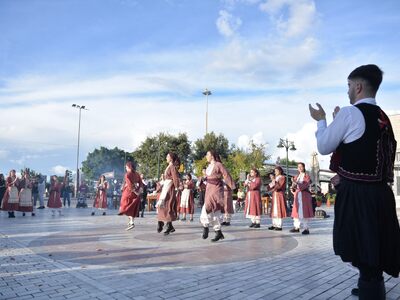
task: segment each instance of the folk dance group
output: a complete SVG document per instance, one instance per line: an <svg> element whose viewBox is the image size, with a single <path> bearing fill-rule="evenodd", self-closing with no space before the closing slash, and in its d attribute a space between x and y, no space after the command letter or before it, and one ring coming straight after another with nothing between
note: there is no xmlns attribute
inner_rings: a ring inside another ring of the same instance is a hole
<svg viewBox="0 0 400 300"><path fill-rule="evenodd" d="M215 237L210 241L215 242L225 238L220 227L224 225L230 226L231 216L234 212L232 197L232 192L236 187L232 177L222 163L216 151L210 150L206 156L208 167L203 171L205 176L200 180L199 188L204 191L204 203L201 210L200 221L203 227L202 238L207 239L209 235L209 226L215 231ZM193 189L194 184L189 173L181 184L178 169L180 163L179 159L175 153L169 152L166 158L168 165L160 181L157 185L157 232L161 233L165 229L164 236L176 231L172 223L180 218L178 214L182 213L182 220L186 220L186 216L190 215L189 221L193 221L194 205ZM309 234L308 219L314 216L309 188L311 181L309 176L305 172L305 167L304 163L298 163L298 169L299 173L294 179L291 190L294 195L294 203L292 213L295 225L289 232L296 233L303 229L302 234ZM143 187L143 181L131 162L126 163L126 172L120 206L119 215L125 215L129 218L126 230L134 229L134 218L138 216L141 203L141 195ZM271 209L272 225L267 229L282 231L282 219L287 217L284 192L285 190L286 180L281 167L277 166L268 188L272 193L272 205ZM262 210L261 205L261 195L260 191L262 182L257 169L253 168L244 184L247 188L245 204L245 216L251 220L250 228L260 228Z"/></svg>
<svg viewBox="0 0 400 300"><path fill-rule="evenodd" d="M36 201L39 200L40 204L40 209L44 208L44 200L45 184L43 178L39 178L39 183L35 185L34 181L30 177L29 172L24 172L21 179L16 176L16 170L11 170L6 180L6 189L2 199L1 209L8 212L8 218L15 218L15 211L20 211L24 217L26 213L31 213L31 215L35 217ZM50 180L49 197L47 204L48 208L50 208L53 216L58 212L61 217L62 214L61 190L65 184L65 177L63 182L59 183L57 176L53 175Z"/></svg>

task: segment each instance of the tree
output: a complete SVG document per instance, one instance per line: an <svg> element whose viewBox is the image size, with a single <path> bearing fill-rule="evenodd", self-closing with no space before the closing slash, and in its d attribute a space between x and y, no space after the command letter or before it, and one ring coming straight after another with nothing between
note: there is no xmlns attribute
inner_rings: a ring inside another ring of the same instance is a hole
<svg viewBox="0 0 400 300"><path fill-rule="evenodd" d="M246 151L242 149L234 147L228 157L225 161L225 164L232 176L235 181L239 180L240 172L249 172L250 168L255 168L261 170L264 166L265 161L269 159L270 155L265 154L265 144L256 144L251 140L249 144L249 149Z"/></svg>
<svg viewBox="0 0 400 300"><path fill-rule="evenodd" d="M115 177L118 178L123 178L125 171L125 167L124 165L126 161L131 161L135 163L133 155L120 149L116 147L113 149L109 149L105 147L100 147L100 149L95 149L93 152L89 153L85 161L82 162L82 170L86 177L90 180L97 180L103 173L110 172L114 171Z"/></svg>
<svg viewBox="0 0 400 300"><path fill-rule="evenodd" d="M208 150L214 150L220 155L222 159L226 159L230 152L228 139L222 134L217 135L213 132L206 134L202 139L198 139L194 144L194 148L192 154L194 161L202 160L205 156Z"/></svg>
<svg viewBox="0 0 400 300"><path fill-rule="evenodd" d="M281 160L280 158L278 162L277 160L277 164L279 164L281 166L286 166L286 158L282 158ZM289 158L288 162L288 166L294 166L296 167L298 163L294 160L290 160Z"/></svg>
<svg viewBox="0 0 400 300"><path fill-rule="evenodd" d="M190 169L191 163L190 152L191 154L190 144L186 133L181 133L175 136L165 133L159 133L158 135L146 138L134 153L134 157L138 160L138 170L146 176L144 177L153 178L157 178L163 172L167 165L165 159L168 152L173 152L177 154L183 165L184 170Z"/></svg>

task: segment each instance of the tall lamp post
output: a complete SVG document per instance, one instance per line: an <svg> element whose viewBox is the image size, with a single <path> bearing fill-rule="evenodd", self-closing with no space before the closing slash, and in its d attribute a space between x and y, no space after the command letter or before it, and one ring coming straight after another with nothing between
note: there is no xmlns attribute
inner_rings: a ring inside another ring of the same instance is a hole
<svg viewBox="0 0 400 300"><path fill-rule="evenodd" d="M294 143L293 141L289 141L287 138L285 139L280 138L279 144L276 146L279 148L285 148L286 150L286 195L288 200L289 198L289 183L288 166L288 152L289 150L293 151L297 150L295 147Z"/></svg>
<svg viewBox="0 0 400 300"><path fill-rule="evenodd" d="M81 111L84 110L88 110L84 105L72 104L72 107L75 108L79 109L79 113L78 132L78 136L77 151L76 170L76 179L75 192L75 196L76 198L78 193L79 177L79 156L80 138L80 133L81 115Z"/></svg>
<svg viewBox="0 0 400 300"><path fill-rule="evenodd" d="M203 91L203 95L207 96L206 97L206 135L208 132L208 96L213 94L210 92L212 91L210 91L206 88L204 92Z"/></svg>

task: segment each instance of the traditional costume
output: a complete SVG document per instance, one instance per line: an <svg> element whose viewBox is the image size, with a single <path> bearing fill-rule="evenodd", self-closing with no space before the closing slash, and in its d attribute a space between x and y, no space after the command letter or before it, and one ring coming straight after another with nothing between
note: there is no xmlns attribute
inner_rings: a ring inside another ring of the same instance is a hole
<svg viewBox="0 0 400 300"><path fill-rule="evenodd" d="M184 216L182 220L186 220L186 214L191 214L190 221L193 221L194 207L194 195L193 191L194 187L194 184L192 180L186 180L183 185L183 190L181 194L180 205L180 211Z"/></svg>
<svg viewBox="0 0 400 300"><path fill-rule="evenodd" d="M222 219L223 223L222 221L221 225L228 226L230 225L231 218L234 213L233 200L232 189L224 183L224 204L221 210L222 215L223 213Z"/></svg>
<svg viewBox="0 0 400 300"><path fill-rule="evenodd" d="M127 230L134 228L133 220L138 214L140 209L141 201L141 196L140 198L143 183L140 176L137 172L132 170L132 171L126 173L125 175L119 211L118 215L124 215L129 216L131 220L128 225Z"/></svg>
<svg viewBox="0 0 400 300"><path fill-rule="evenodd" d="M235 189L235 184L232 179L230 175L226 169L221 162L215 162L210 163L206 170L207 180L206 190L205 195L205 202L201 212L200 221L203 226L203 237L205 240L208 236L208 227L210 223L217 234L212 241L217 241L224 238L224 237L221 231L221 225L219 220L221 212L224 206L224 197L223 178L226 184L232 189Z"/></svg>
<svg viewBox="0 0 400 300"><path fill-rule="evenodd" d="M272 225L267 229L274 230L282 230L282 219L287 217L287 213L286 215L285 195L284 195L286 180L285 176L281 175L277 175L275 179L273 187L271 188L272 194L272 202L271 211Z"/></svg>
<svg viewBox="0 0 400 300"><path fill-rule="evenodd" d="M8 176L6 180L6 187L7 187L2 200L2 210L7 211L8 211L9 218L15 218L14 210L18 210L19 206L19 189L18 191L19 183L19 179L15 176Z"/></svg>
<svg viewBox="0 0 400 300"><path fill-rule="evenodd" d="M245 205L245 217L251 219L252 225L251 223L250 228L260 228L261 216L261 197L260 190L262 181L260 177L256 177L252 179L244 182L248 189L246 196Z"/></svg>
<svg viewBox="0 0 400 300"><path fill-rule="evenodd" d="M294 177L293 182L295 183L294 200L292 211L291 215L294 221L294 227L290 232L300 232L301 227L303 227L303 234L309 234L308 222L308 218L309 219L314 217L314 211L312 205L312 201L311 194L309 190L310 185L311 181L310 176L304 172L300 172L297 176Z"/></svg>
<svg viewBox="0 0 400 300"><path fill-rule="evenodd" d="M63 184L60 183L54 180L51 184L49 193L49 197L47 205L51 210L53 216L55 215L55 211L58 210L60 217L62 214L61 210L62 206L61 197L61 192Z"/></svg>
<svg viewBox="0 0 400 300"><path fill-rule="evenodd" d="M26 212L31 212L33 217L36 214L33 212L32 189L32 184L30 180L26 178L22 178L24 179L21 179L19 185L20 189L19 194L19 204L18 211L24 212L22 213L24 217Z"/></svg>
<svg viewBox="0 0 400 300"><path fill-rule="evenodd" d="M101 210L105 210L108 208L107 197L108 182L106 180L98 185L96 195L94 202L93 207L98 209ZM102 215L106 215L106 211L103 211ZM93 210L92 215L96 214L95 213Z"/></svg>

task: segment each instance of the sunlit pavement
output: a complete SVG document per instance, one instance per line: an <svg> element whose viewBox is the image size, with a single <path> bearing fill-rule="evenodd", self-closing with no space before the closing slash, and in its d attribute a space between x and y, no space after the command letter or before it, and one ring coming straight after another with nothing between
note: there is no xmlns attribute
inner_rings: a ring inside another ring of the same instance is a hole
<svg viewBox="0 0 400 300"><path fill-rule="evenodd" d="M91 208L63 208L63 216L51 216L49 209L37 210L34 217L17 213L16 219L9 219L6 212L2 212L0 218L0 299L221 299L358 299L350 295L351 288L356 286L358 275L356 270L344 263L332 253L332 239L333 209L324 207L331 217L326 219L314 219L310 224L310 235L288 233L292 226L290 217L284 221L284 231L271 231L267 229L271 222L269 218L263 217L261 230L247 228L250 222L244 218L242 213L235 214L230 227L222 227L225 239L213 244L210 240L214 235L211 229L208 240L201 239L202 230L199 223L199 208L193 222L175 221L176 232L166 236L156 232L156 217L154 212L146 212L145 217L135 219L135 229L125 232L127 217L117 216L116 210L109 210L106 216L98 214L91 216ZM400 299L400 279L386 277L387 299Z"/></svg>

